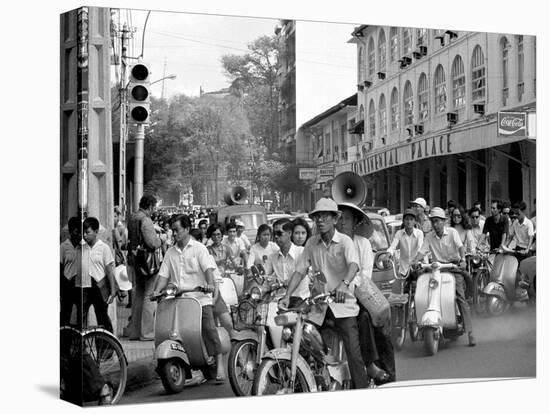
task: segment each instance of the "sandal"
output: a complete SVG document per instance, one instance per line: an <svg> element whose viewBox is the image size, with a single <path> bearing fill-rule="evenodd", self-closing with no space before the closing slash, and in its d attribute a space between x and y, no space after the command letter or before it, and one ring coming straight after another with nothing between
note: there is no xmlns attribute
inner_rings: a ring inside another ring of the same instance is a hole
<svg viewBox="0 0 550 414"><path fill-rule="evenodd" d="M389 374L384 370L380 368L376 367L377 369L373 369L369 368L367 368L367 375L374 380L374 383L378 386L386 383L391 381L391 378Z"/></svg>

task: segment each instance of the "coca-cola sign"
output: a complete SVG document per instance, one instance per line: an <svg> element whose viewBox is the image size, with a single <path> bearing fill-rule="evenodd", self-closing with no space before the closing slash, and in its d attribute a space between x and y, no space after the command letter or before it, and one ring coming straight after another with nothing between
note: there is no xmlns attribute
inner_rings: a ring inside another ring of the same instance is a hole
<svg viewBox="0 0 550 414"><path fill-rule="evenodd" d="M527 114L524 112L498 112L498 135L504 137L527 136Z"/></svg>

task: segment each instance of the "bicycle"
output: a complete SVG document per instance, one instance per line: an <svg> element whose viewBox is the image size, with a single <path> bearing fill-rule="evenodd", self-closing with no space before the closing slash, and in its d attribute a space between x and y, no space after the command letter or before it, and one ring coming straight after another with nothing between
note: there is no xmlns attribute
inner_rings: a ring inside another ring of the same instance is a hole
<svg viewBox="0 0 550 414"><path fill-rule="evenodd" d="M92 405L95 401L98 405L109 404L114 405L120 401L125 390L127 378L127 367L128 363L121 344L114 334L101 327L86 328L82 331L73 326L62 326L60 330L60 358L61 368L60 398L79 405Z"/></svg>

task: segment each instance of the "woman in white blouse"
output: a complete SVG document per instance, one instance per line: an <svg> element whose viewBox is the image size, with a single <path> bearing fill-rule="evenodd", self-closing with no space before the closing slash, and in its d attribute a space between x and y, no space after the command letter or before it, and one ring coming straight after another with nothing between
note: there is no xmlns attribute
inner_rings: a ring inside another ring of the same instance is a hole
<svg viewBox="0 0 550 414"><path fill-rule="evenodd" d="M255 244L251 247L248 262L247 268L249 269L252 265L256 265L260 264L265 267L265 263L267 262L267 258L273 253L279 251L279 247L272 241L272 230L270 226L266 224L261 224L258 229L257 234L255 241Z"/></svg>

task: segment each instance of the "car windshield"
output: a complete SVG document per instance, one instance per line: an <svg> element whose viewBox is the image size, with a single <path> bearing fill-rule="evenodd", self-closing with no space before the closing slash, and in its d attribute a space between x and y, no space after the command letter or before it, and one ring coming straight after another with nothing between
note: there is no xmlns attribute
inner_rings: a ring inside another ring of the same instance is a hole
<svg viewBox="0 0 550 414"><path fill-rule="evenodd" d="M373 232L369 240L371 242L372 248L375 251L385 250L389 248L389 241L386 234L383 221L379 219L371 219L373 226Z"/></svg>
<svg viewBox="0 0 550 414"><path fill-rule="evenodd" d="M231 216L227 220L227 222L231 221L235 221L239 220L243 222L246 230L251 229L256 230L264 222L262 213L247 213L243 214Z"/></svg>

